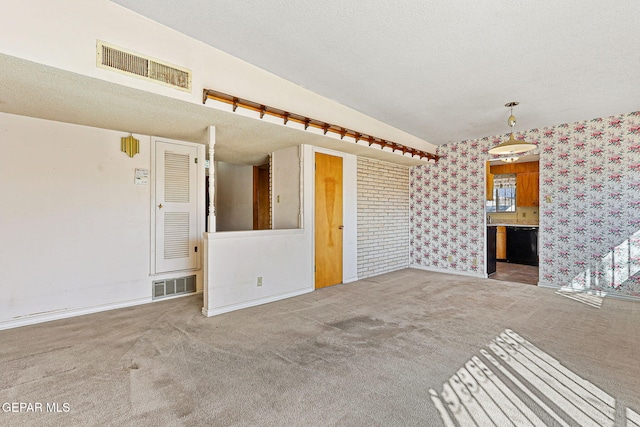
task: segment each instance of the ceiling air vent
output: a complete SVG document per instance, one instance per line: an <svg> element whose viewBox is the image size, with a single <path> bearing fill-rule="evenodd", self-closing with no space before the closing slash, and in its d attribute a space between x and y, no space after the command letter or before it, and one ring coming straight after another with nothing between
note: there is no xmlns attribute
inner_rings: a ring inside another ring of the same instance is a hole
<svg viewBox="0 0 640 427"><path fill-rule="evenodd" d="M101 41L97 41L97 66L101 68L107 69L146 80L155 82L181 90L191 92L191 84L192 78L190 70L135 53L106 43Z"/></svg>

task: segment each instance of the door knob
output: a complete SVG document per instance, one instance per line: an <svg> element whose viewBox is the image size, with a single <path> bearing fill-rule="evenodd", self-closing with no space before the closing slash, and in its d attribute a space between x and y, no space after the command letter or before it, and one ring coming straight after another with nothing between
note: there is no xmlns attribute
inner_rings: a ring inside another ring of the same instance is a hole
<svg viewBox="0 0 640 427"><path fill-rule="evenodd" d="M344 226L342 225L341 224L338 228L342 230L343 228L344 230Z"/></svg>
<svg viewBox="0 0 640 427"><path fill-rule="evenodd" d="M160 203L158 206L159 209L162 209L163 207L162 203L161 205Z"/></svg>

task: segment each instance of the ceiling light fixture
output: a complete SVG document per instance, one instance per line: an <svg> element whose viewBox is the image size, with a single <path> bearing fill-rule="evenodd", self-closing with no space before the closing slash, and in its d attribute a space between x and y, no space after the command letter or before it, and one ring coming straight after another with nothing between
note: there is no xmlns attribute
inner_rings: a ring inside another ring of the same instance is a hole
<svg viewBox="0 0 640 427"><path fill-rule="evenodd" d="M515 162L520 158L517 156L508 156L510 157L506 157L500 158L501 161L507 163L511 163Z"/></svg>
<svg viewBox="0 0 640 427"><path fill-rule="evenodd" d="M527 152L537 148L537 144L529 143L523 140L516 140L513 135L513 127L516 123L516 118L512 113L513 107L518 105L520 102L510 102L504 105L510 108L511 114L508 119L508 125L512 128L509 136L509 140L502 143L490 149L488 154L505 154L510 155Z"/></svg>

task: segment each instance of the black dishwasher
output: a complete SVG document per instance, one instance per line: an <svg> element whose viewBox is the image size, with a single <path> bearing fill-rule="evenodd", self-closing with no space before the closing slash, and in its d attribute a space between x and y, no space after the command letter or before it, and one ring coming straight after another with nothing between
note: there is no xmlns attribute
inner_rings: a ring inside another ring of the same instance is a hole
<svg viewBox="0 0 640 427"><path fill-rule="evenodd" d="M507 253L507 261L511 263L533 265L538 267L538 228L534 227L506 227L506 237L507 243L506 247Z"/></svg>

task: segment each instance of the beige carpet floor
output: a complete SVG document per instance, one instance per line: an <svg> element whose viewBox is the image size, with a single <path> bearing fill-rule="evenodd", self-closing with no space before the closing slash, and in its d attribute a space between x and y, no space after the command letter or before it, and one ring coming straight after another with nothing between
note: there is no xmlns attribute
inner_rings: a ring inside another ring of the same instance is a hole
<svg viewBox="0 0 640 427"><path fill-rule="evenodd" d="M565 295L535 286L407 269L348 284L326 288L306 295L211 318L201 316L202 296L198 295L4 331L0 331L0 426L393 426L484 425L591 425L640 426L640 303L629 301L590 297L587 305L576 295Z"/></svg>

